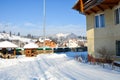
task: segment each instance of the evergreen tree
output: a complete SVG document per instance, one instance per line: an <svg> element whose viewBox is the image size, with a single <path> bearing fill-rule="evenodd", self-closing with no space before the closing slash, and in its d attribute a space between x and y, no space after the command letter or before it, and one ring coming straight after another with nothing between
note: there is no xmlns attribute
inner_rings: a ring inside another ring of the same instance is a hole
<svg viewBox="0 0 120 80"><path fill-rule="evenodd" d="M20 36L20 32L18 32L18 36Z"/></svg>
<svg viewBox="0 0 120 80"><path fill-rule="evenodd" d="M5 29L3 32L4 33L6 33Z"/></svg>
<svg viewBox="0 0 120 80"><path fill-rule="evenodd" d="M31 34L29 34L28 33L27 38L31 38Z"/></svg>
<svg viewBox="0 0 120 80"><path fill-rule="evenodd" d="M10 30L9 36L10 34L10 38L12 36L12 32Z"/></svg>

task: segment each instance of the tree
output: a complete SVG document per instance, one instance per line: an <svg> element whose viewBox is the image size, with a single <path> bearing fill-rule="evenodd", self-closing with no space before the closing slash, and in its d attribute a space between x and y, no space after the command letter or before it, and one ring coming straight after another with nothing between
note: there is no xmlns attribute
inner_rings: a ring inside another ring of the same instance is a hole
<svg viewBox="0 0 120 80"><path fill-rule="evenodd" d="M79 36L77 37L81 39L82 37L83 36Z"/></svg>
<svg viewBox="0 0 120 80"><path fill-rule="evenodd" d="M5 29L3 32L4 33L6 33Z"/></svg>
<svg viewBox="0 0 120 80"><path fill-rule="evenodd" d="M20 32L18 32L18 36L20 36Z"/></svg>
<svg viewBox="0 0 120 80"><path fill-rule="evenodd" d="M12 32L10 30L9 36L10 34L10 38L12 36Z"/></svg>
<svg viewBox="0 0 120 80"><path fill-rule="evenodd" d="M27 38L31 38L32 36L33 35L29 34L28 33Z"/></svg>

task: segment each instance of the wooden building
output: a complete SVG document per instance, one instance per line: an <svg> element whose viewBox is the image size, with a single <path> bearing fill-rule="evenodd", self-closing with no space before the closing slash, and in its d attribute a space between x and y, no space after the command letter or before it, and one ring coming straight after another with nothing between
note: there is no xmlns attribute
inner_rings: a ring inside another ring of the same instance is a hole
<svg viewBox="0 0 120 80"><path fill-rule="evenodd" d="M16 52L15 48L19 47L18 46L11 42L7 41L3 41L1 42L0 43L0 47L2 50L0 52L0 56L3 58L12 58L16 57ZM8 51L8 49L9 49L9 50Z"/></svg>
<svg viewBox="0 0 120 80"><path fill-rule="evenodd" d="M38 53L37 52L38 45L34 43L28 43L30 44L26 44L24 47L24 54L28 57L32 57L37 56Z"/></svg>
<svg viewBox="0 0 120 80"><path fill-rule="evenodd" d="M51 40L45 40L45 46L52 48L55 48L57 45L57 43ZM39 40L35 42L39 47L43 47L43 42L40 42Z"/></svg>

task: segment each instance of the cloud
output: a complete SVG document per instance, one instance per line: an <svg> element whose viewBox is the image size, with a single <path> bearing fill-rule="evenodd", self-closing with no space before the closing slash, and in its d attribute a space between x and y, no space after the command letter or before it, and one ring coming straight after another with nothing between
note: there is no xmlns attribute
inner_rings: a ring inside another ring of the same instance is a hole
<svg viewBox="0 0 120 80"><path fill-rule="evenodd" d="M25 24L24 22L24 26L32 27L36 25L30 22L26 22Z"/></svg>
<svg viewBox="0 0 120 80"><path fill-rule="evenodd" d="M11 30L12 33L16 33L20 32L24 30L25 29L21 28L21 26L10 23L0 23L0 30L1 32L5 30L8 34Z"/></svg>
<svg viewBox="0 0 120 80"><path fill-rule="evenodd" d="M25 23L25 25L18 25L10 23L9 24L6 28L5 25L9 23L0 23L0 31L6 30L4 31L8 32L11 31L13 33L18 33L19 32L23 35L31 34L34 35L42 36L43 34L43 27L41 23L41 25L39 24ZM46 33L46 35L52 35L58 33L75 33L77 35L86 35L86 26L84 25L79 25L69 24L67 25L46 25L45 29ZM28 29L28 26L32 26L34 27L29 27Z"/></svg>
<svg viewBox="0 0 120 80"><path fill-rule="evenodd" d="M61 25L57 26L53 25L49 26L46 26L46 31L48 35L50 34L63 33L74 33L78 35L86 35L86 26L84 25L79 25L70 24L66 25Z"/></svg>

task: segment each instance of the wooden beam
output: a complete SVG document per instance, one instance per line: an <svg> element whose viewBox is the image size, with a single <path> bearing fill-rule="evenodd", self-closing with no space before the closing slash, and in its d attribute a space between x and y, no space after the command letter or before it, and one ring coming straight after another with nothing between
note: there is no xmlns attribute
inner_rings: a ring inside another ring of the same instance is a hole
<svg viewBox="0 0 120 80"><path fill-rule="evenodd" d="M118 3L115 3L106 2L102 3L102 5L118 5Z"/></svg>
<svg viewBox="0 0 120 80"><path fill-rule="evenodd" d="M96 13L98 12L92 9L90 9L92 12Z"/></svg>
<svg viewBox="0 0 120 80"><path fill-rule="evenodd" d="M84 3L83 5L83 0L79 0L80 4L80 10L83 14L84 10L84 5L83 7Z"/></svg>
<svg viewBox="0 0 120 80"><path fill-rule="evenodd" d="M14 52L13 53L15 57L16 55L16 49L14 47Z"/></svg>
<svg viewBox="0 0 120 80"><path fill-rule="evenodd" d="M86 14L89 15L91 14L89 12L85 12L85 16Z"/></svg>
<svg viewBox="0 0 120 80"><path fill-rule="evenodd" d="M114 7L112 6L107 6L111 9Z"/></svg>
<svg viewBox="0 0 120 80"><path fill-rule="evenodd" d="M99 5L97 6L100 10L104 11L104 9Z"/></svg>

